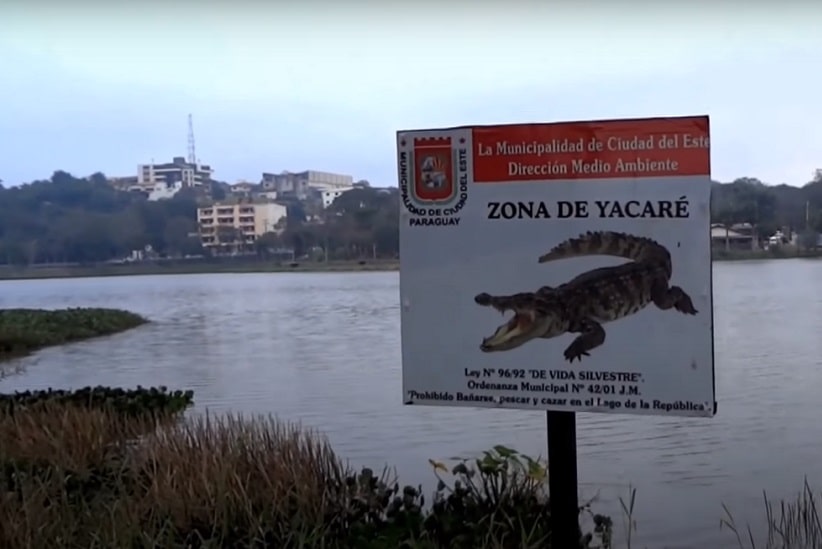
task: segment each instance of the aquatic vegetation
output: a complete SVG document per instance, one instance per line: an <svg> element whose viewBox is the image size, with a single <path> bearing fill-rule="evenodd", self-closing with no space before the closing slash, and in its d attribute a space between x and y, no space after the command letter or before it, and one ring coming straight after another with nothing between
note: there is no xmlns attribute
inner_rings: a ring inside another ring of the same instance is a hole
<svg viewBox="0 0 822 549"><path fill-rule="evenodd" d="M127 389L98 386L69 390L57 390L51 389L31 391L19 391L12 394L0 394L0 417L44 405L70 405L93 409L105 409L115 413L130 417L145 416L172 415L183 411L193 404L193 391L169 391L165 386L144 388L140 386L134 389Z"/></svg>
<svg viewBox="0 0 822 549"><path fill-rule="evenodd" d="M326 440L315 433L272 418L206 415L177 422L158 423L144 417L123 416L109 407L74 406L59 400L47 398L42 406L18 407L13 414L0 415L0 546L11 548L60 544L77 547L246 547L250 546L352 548L377 549L403 547L550 547L543 465L503 447L494 448L478 461L463 460L449 470L450 480L442 478L429 507L419 487L400 487L390 470L351 469L336 455ZM441 476L444 464L432 462Z"/></svg>
<svg viewBox="0 0 822 549"><path fill-rule="evenodd" d="M5 412L0 414L0 548L53 546L105 548L130 547L322 547L327 549L468 548L552 547L545 463L499 445L472 459L455 459L453 464L430 460L438 484L428 504L420 486L400 486L392 470L353 469L337 456L325 438L312 431L268 417L218 416L205 415L171 422L192 398L190 392L167 392L164 388L135 390L88 388L73 392L55 391L31 392L1 397ZM802 497L777 508L767 503L768 549L821 548L822 532L814 498L808 486ZM590 501L580 509L583 527L589 530L579 547L612 548L612 519L592 513ZM636 491L625 501L621 501L628 533L636 529L633 514ZM140 409L169 411L161 420L157 414L133 413L133 407L112 405L116 401L140 402ZM739 535L739 547L748 547L748 535ZM730 515L722 525L737 530Z"/></svg>
<svg viewBox="0 0 822 549"><path fill-rule="evenodd" d="M32 309L0 309L0 360L27 354L42 348L117 333L136 327L148 322L145 318L132 312L115 309L99 308L70 308L58 310Z"/></svg>
<svg viewBox="0 0 822 549"><path fill-rule="evenodd" d="M806 479L802 491L792 500L780 501L776 506L764 491L763 494L765 512L766 538L763 545L758 545L749 524L744 528L737 525L732 513L724 504L722 505L725 515L720 522L720 527L729 529L735 535L739 549L822 549L822 519L817 498Z"/></svg>

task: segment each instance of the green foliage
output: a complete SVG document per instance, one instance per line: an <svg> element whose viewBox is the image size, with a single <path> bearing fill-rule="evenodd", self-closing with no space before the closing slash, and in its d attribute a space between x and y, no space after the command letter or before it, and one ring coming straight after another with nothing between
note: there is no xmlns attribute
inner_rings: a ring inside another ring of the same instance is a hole
<svg viewBox="0 0 822 549"><path fill-rule="evenodd" d="M711 213L714 222L728 225L745 222L753 224L759 237L771 236L779 227L788 227L795 231L802 231L806 225L806 213L808 214L809 228L822 233L822 181L812 181L801 187L795 187L783 184L779 185L766 185L757 179L744 177L727 184L715 182L712 187L712 196Z"/></svg>
<svg viewBox="0 0 822 549"><path fill-rule="evenodd" d="M793 501L781 501L777 506L768 498L767 493L763 492L765 508L765 523L767 527L767 535L764 545L758 546L750 526L743 528L738 526L730 510L724 504L722 505L725 515L720 521L720 528L725 528L734 534L739 549L756 549L760 547L767 549L822 549L822 517L820 513L818 499L805 478L803 489Z"/></svg>
<svg viewBox="0 0 822 549"><path fill-rule="evenodd" d="M399 252L399 194L396 189L386 190L364 188L352 190L342 194L324 211L320 214L321 222L311 224L301 221L292 222L291 216L285 232L279 239L280 245L294 249L296 257L309 254L313 248L327 249L329 260L347 260L365 258L396 258Z"/></svg>
<svg viewBox="0 0 822 549"><path fill-rule="evenodd" d="M172 415L183 411L193 404L193 391L169 391L165 386L145 388L139 386L135 389L114 388L99 386L68 390L56 390L52 389L16 392L12 394L0 394L0 416L29 411L33 408L55 406L76 406L91 409L107 410L129 417L135 417L143 415Z"/></svg>
<svg viewBox="0 0 822 549"><path fill-rule="evenodd" d="M120 191L112 187L101 173L80 179L58 170L50 179L20 186L0 189L0 264L16 264L78 262L96 262L125 257L132 251L150 246L159 253L200 253L199 240L188 236L197 230L196 218L197 194L185 189L168 200L149 202L143 194Z"/></svg>
<svg viewBox="0 0 822 549"><path fill-rule="evenodd" d="M29 353L41 348L120 332L143 324L148 321L139 315L127 311L103 308L71 308L62 310L24 309L0 309L0 360Z"/></svg>
<svg viewBox="0 0 822 549"><path fill-rule="evenodd" d="M14 415L0 413L0 546L11 548L59 544L68 547L291 547L343 549L551 547L544 465L499 445L477 460L461 460L451 469L449 482L441 477L432 505L426 507L420 488L401 487L385 470L380 476L366 468L354 473L336 456L322 437L276 420L200 417L179 422L146 424L109 406L74 406L86 398L81 393L69 399L45 398L43 406L19 407ZM126 392L142 402L153 390L143 390L142 396ZM446 466L432 461L438 476ZM154 391L154 399L165 391Z"/></svg>
<svg viewBox="0 0 822 549"><path fill-rule="evenodd" d="M450 470L441 462L431 461L438 483L432 507L424 525L423 535L431 538L440 546L469 548L476 547L551 547L550 512L549 495L547 491L547 467L539 461L500 444L475 459L454 458L457 462ZM610 547L610 521L599 515L593 515L596 530L581 537L580 547ZM580 512L590 512L590 503L580 508ZM450 481L442 476L450 476Z"/></svg>
<svg viewBox="0 0 822 549"><path fill-rule="evenodd" d="M213 182L205 192L185 188L170 199L150 202L142 194L115 190L100 173L81 179L57 170L50 179L12 188L0 188L0 264L27 265L34 263L95 263L122 257L148 246L161 255L170 256L200 255L204 253L197 236L196 210L198 201L206 198L221 199L225 197L224 185ZM256 247L262 257L279 248L293 249L297 257L327 257L332 260L390 259L399 256L399 190L361 188L344 193L326 210L311 209L307 204L294 200L287 202L288 222L284 233L270 236L264 244ZM800 188L786 185L767 186L755 178L740 178L729 184L714 183L712 190L712 217L714 222L726 224L751 222L760 237L770 236L782 225L797 230L810 229L822 233L822 181L813 181Z"/></svg>
<svg viewBox="0 0 822 549"><path fill-rule="evenodd" d="M0 264L21 265L48 263L95 263L126 257L134 250L142 250L149 246L161 256L200 255L204 253L198 237L191 235L197 232L196 213L198 202L207 199L225 199L225 189L214 181L205 192L185 188L169 200L149 201L142 194L116 190L101 173L81 179L57 170L50 179L12 188L0 188ZM293 248L299 258L317 248L328 249L328 259L395 258L398 253L398 191L360 189L343 194L327 211L310 212L314 219L307 222L306 205L296 200L287 201L288 223L283 234L270 236L257 250L264 257L270 249Z"/></svg>
<svg viewBox="0 0 822 549"><path fill-rule="evenodd" d="M12 549L27 547L261 547L345 549L546 548L552 547L545 464L503 446L495 446L476 459L459 459L451 466L430 460L439 483L428 506L419 487L401 487L386 469L379 475L367 467L355 473L337 457L323 437L273 419L201 416L180 421L167 421L191 403L191 393L154 388L131 391L98 387L72 392L54 391L4 397L2 403L17 402L13 413L0 413L0 546ZM772 504L765 495L766 549L822 549L822 530L817 500L806 481L804 492L793 501ZM612 520L593 514L594 531L583 537L579 547L612 548ZM727 507L719 527L730 529L740 549L759 547L751 530L738 527ZM633 547L635 489L627 500L619 499L627 535L624 547ZM590 514L590 503L579 510Z"/></svg>

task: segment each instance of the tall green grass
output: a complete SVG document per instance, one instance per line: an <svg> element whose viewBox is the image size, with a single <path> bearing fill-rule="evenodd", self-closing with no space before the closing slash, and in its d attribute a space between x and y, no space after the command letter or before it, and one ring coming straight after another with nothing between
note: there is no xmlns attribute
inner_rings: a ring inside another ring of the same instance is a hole
<svg viewBox="0 0 822 549"><path fill-rule="evenodd" d="M806 478L801 492L793 500L772 501L763 491L764 511L764 518L766 529L766 539L757 541L750 525L738 526L730 509L723 504L724 516L720 521L720 527L728 530L733 534L740 549L822 549L822 528L817 497L814 493Z"/></svg>
<svg viewBox="0 0 822 549"><path fill-rule="evenodd" d="M763 532L764 539L758 538L754 533L754 528L749 524L742 525L738 524L732 512L724 503L720 504L722 515L719 522L719 528L729 533L728 544L733 544L739 549L822 549L822 521L820 517L818 500L806 478L802 490L794 499L774 501L763 491L762 522L758 529ZM637 522L634 516L637 492L635 488L629 488L629 497L619 498L625 549L651 549L644 545L639 545L634 537L637 530ZM722 545L729 548L732 545Z"/></svg>
<svg viewBox="0 0 822 549"><path fill-rule="evenodd" d="M118 398L130 400L146 409L166 410L155 401L166 393L147 390L145 398L110 389L111 399L67 398L60 392L50 399L21 394L17 407L0 414L0 547L11 549L48 546L106 548L133 547L261 547L347 549L415 549L551 548L547 464L500 445L475 458L454 458L455 463L430 461L438 486L428 501L419 487L400 487L392 469L353 471L319 434L271 417L214 416L158 421L183 407L169 409L169 414L124 414L128 407L113 405ZM773 502L764 494L763 522L753 527L739 525L725 505L719 527L739 549L822 549L822 529L816 497L806 479L803 491L793 500ZM643 548L635 516L638 491L630 486L628 496L619 499L621 513L616 528L610 518L594 512L596 501L585 502L580 511L585 533L580 545L590 549ZM620 542L614 543L614 529L621 527ZM753 530L765 531L759 540Z"/></svg>

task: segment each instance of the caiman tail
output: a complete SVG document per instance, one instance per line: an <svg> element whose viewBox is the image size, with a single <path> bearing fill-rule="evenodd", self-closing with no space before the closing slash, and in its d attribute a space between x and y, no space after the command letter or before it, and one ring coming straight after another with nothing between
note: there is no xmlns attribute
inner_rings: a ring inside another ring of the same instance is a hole
<svg viewBox="0 0 822 549"><path fill-rule="evenodd" d="M602 255L618 257L636 261L663 261L670 264L670 254L666 248L650 238L640 237L619 232L605 231L591 232L589 231L577 237L563 241L548 252L539 257L539 264L554 260L581 256Z"/></svg>

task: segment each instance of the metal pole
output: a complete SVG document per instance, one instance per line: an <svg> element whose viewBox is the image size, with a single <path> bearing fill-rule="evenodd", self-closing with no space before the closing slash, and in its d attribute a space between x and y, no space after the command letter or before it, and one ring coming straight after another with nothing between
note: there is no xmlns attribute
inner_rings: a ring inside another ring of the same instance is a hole
<svg viewBox="0 0 822 549"><path fill-rule="evenodd" d="M582 531L579 525L579 516L575 412L547 411L548 469L552 536L551 547L559 549L578 549Z"/></svg>

